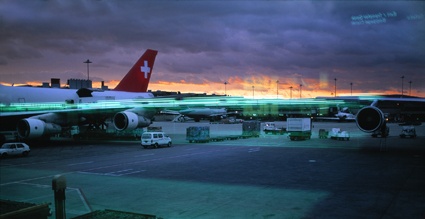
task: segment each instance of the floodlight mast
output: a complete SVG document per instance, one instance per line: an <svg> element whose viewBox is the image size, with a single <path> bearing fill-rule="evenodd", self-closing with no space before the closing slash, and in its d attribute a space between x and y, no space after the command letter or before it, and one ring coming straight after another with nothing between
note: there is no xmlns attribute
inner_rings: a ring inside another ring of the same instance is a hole
<svg viewBox="0 0 425 219"><path fill-rule="evenodd" d="M85 62L82 62L87 64L87 76L88 74L87 80L89 80L89 64L92 63L88 58Z"/></svg>
<svg viewBox="0 0 425 219"><path fill-rule="evenodd" d="M292 88L294 87L290 86L290 99L292 99Z"/></svg>
<svg viewBox="0 0 425 219"><path fill-rule="evenodd" d="M298 85L300 86L300 100L302 97L302 84Z"/></svg>
<svg viewBox="0 0 425 219"><path fill-rule="evenodd" d="M277 80L276 83L276 99L278 99L278 92L279 84L279 80Z"/></svg>
<svg viewBox="0 0 425 219"><path fill-rule="evenodd" d="M403 88L404 80L405 76L404 75L401 77L402 81L401 94L401 99L403 97L404 93L404 86Z"/></svg>
<svg viewBox="0 0 425 219"><path fill-rule="evenodd" d="M335 77L334 79L335 82L334 87L334 97L336 97L336 83L337 79Z"/></svg>

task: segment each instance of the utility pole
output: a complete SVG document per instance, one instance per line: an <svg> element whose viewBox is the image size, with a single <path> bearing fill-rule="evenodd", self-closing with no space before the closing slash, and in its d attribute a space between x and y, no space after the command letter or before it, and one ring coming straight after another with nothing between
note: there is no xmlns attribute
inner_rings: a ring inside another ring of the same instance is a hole
<svg viewBox="0 0 425 219"><path fill-rule="evenodd" d="M351 81L350 85L351 91L351 97L352 95L352 89L353 83Z"/></svg>

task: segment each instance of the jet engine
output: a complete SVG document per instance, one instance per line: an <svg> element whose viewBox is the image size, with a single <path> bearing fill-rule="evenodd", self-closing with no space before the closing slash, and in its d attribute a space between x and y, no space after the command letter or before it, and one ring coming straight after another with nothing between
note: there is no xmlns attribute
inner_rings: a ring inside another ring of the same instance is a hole
<svg viewBox="0 0 425 219"><path fill-rule="evenodd" d="M385 120L384 113L378 108L373 106L369 106L363 108L358 111L356 118L356 123L358 127L361 131L366 132L368 133L373 132L379 129L384 125L386 121Z"/></svg>
<svg viewBox="0 0 425 219"><path fill-rule="evenodd" d="M30 138L36 138L49 134L56 134L61 132L62 130L61 126L58 125L53 123L47 123L41 120L37 119L36 119L26 118L28 119L23 119L19 121L17 125L17 129L19 137L27 139Z"/></svg>
<svg viewBox="0 0 425 219"><path fill-rule="evenodd" d="M116 113L113 119L114 125L116 129L121 131L124 130L133 130L140 127L146 127L150 125L151 124L151 120L142 116L140 116L135 113L127 111L123 111L123 112Z"/></svg>

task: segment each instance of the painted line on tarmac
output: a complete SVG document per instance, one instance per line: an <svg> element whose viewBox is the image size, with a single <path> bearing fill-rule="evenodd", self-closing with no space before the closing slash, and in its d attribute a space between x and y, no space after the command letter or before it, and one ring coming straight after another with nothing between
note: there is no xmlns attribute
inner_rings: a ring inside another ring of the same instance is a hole
<svg viewBox="0 0 425 219"><path fill-rule="evenodd" d="M29 181L37 180L42 179L48 178L52 178L58 174L53 174L55 175L50 175L39 177L32 178L28 179L20 180L6 183L0 184L0 186L5 186L13 184L22 183ZM64 175L67 173L64 173L60 175Z"/></svg>
<svg viewBox="0 0 425 219"><path fill-rule="evenodd" d="M29 165L31 166L41 164L45 164L49 162L34 162L32 163L16 164L3 164L0 166L8 167L12 167L25 166Z"/></svg>
<svg viewBox="0 0 425 219"><path fill-rule="evenodd" d="M143 163L152 162L170 159L178 158L182 157L186 157L195 155L206 154L217 152L226 151L231 150L240 149L240 147L228 147L230 148L222 149L209 150L207 151L197 152L184 154L172 156L168 156L156 158L149 159L131 162L117 164L104 166L91 168L79 171L73 171L76 172L89 172L97 170L126 165L129 165Z"/></svg>
<svg viewBox="0 0 425 219"><path fill-rule="evenodd" d="M120 171L108 173L104 174L107 176L120 176L129 175L142 172L145 172L145 170L140 170L138 171L127 172L121 173L118 172L122 172L124 171ZM131 169L127 171L133 170ZM120 174L115 174L118 173Z"/></svg>
<svg viewBox="0 0 425 219"><path fill-rule="evenodd" d="M79 171L74 171L66 172L50 175L20 180L0 184L0 186L5 186L18 183L22 183L30 181L38 180L43 179L50 178L50 179L59 174L62 175L66 175L76 173L90 174L97 175L106 175L103 173L99 173L91 172L91 171L121 166L142 163L153 162L158 161L177 158L203 154L207 154L216 152L240 149L240 147L226 147L226 149L222 149L210 150L199 152L185 154L173 156L170 156L155 158L144 160L132 162L123 163L92 168L91 168ZM138 172L142 172L146 170L141 170Z"/></svg>
<svg viewBox="0 0 425 219"><path fill-rule="evenodd" d="M77 192L79 197L83 203L87 211L92 212L92 210L85 197L80 188L66 187L66 192L71 192L68 190L73 190ZM50 189L53 187L50 185L46 185L34 183L27 183L23 182L21 183L16 183L19 184L33 186L40 188ZM34 200L47 197L53 196L53 194L49 194L51 195L40 196L35 198L30 199L26 199L26 201Z"/></svg>
<svg viewBox="0 0 425 219"><path fill-rule="evenodd" d="M153 153L149 153L151 154L145 154L132 156L135 157L143 157L156 155Z"/></svg>
<svg viewBox="0 0 425 219"><path fill-rule="evenodd" d="M94 161L87 161L89 162L85 162L75 163L69 164L66 166L72 166L81 165L94 163Z"/></svg>
<svg viewBox="0 0 425 219"><path fill-rule="evenodd" d="M134 169L125 169L127 170L113 171L115 172L101 173L91 172L85 171L81 171L77 172L77 173L93 175L108 176L121 176L133 174L147 171L145 170L141 170L131 171Z"/></svg>
<svg viewBox="0 0 425 219"><path fill-rule="evenodd" d="M258 146L257 148L252 148L248 150L248 153L259 152L261 150Z"/></svg>
<svg viewBox="0 0 425 219"><path fill-rule="evenodd" d="M189 148L187 149L183 149L187 151L194 150L198 150L198 148Z"/></svg>

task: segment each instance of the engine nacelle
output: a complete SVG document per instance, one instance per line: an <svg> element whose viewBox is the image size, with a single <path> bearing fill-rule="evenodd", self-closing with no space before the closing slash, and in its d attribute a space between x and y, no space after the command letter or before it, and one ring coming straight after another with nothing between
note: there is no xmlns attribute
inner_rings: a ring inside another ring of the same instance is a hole
<svg viewBox="0 0 425 219"><path fill-rule="evenodd" d="M150 125L151 124L151 120L142 116L140 116L132 112L125 111L123 112L116 113L113 119L114 125L116 129L121 131L124 130L133 130L137 128L146 127Z"/></svg>
<svg viewBox="0 0 425 219"><path fill-rule="evenodd" d="M33 119L29 118L27 119L23 119L19 121L17 125L17 129L19 137L27 139L30 138L37 138L45 135L52 134L56 134L61 132L62 131L62 127L56 124L52 123L45 123L44 121L37 119Z"/></svg>
<svg viewBox="0 0 425 219"><path fill-rule="evenodd" d="M384 113L378 108L373 106L369 106L363 108L358 111L356 118L356 123L359 129L364 132L369 132L367 133L373 132L379 129L384 125L386 121L385 120Z"/></svg>

